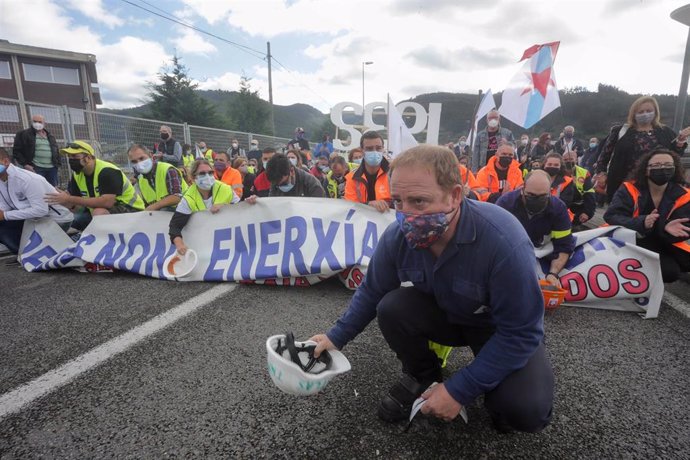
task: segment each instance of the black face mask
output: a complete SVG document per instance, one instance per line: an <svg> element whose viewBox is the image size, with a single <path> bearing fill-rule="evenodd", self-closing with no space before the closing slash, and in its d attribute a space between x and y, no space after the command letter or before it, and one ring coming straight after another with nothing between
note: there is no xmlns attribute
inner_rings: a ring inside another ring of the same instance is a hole
<svg viewBox="0 0 690 460"><path fill-rule="evenodd" d="M545 167L544 170L546 172L551 176L557 176L560 172L560 168L554 167Z"/></svg>
<svg viewBox="0 0 690 460"><path fill-rule="evenodd" d="M499 157L498 160L500 166L504 168L508 167L512 163L513 159L512 157Z"/></svg>
<svg viewBox="0 0 690 460"><path fill-rule="evenodd" d="M81 163L81 159L69 159L68 161L70 168L73 172L78 173L82 172L82 171L84 167Z"/></svg>
<svg viewBox="0 0 690 460"><path fill-rule="evenodd" d="M161 133L160 135L161 139L166 140L169 138L169 134L167 133Z"/></svg>
<svg viewBox="0 0 690 460"><path fill-rule="evenodd" d="M663 168L661 169L656 169L650 170L648 175L649 179L655 184L661 186L667 184L674 176L675 172L675 168Z"/></svg>
<svg viewBox="0 0 690 460"><path fill-rule="evenodd" d="M539 214L545 210L549 202L549 195L535 196L528 196L523 194L523 198L525 207L528 212L532 215Z"/></svg>
<svg viewBox="0 0 690 460"><path fill-rule="evenodd" d="M566 169L574 169L575 165L575 162L564 162Z"/></svg>

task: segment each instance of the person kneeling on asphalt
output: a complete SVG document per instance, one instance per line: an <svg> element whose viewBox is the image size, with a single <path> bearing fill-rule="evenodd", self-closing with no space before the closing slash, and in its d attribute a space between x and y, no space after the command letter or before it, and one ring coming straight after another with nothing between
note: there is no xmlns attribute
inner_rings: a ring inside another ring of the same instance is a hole
<svg viewBox="0 0 690 460"><path fill-rule="evenodd" d="M179 254L184 255L187 249L182 236L182 231L193 213L207 210L214 214L221 210L221 206L238 203L241 199L233 191L231 186L215 179L214 170L207 159L198 159L192 164L191 174L194 179L194 183L183 196L169 224L169 236L172 243L176 248Z"/></svg>
<svg viewBox="0 0 690 460"><path fill-rule="evenodd" d="M391 191L397 219L383 234L371 259L365 279L355 293L347 310L329 331L310 338L317 343L315 356L328 349L343 348L376 317L383 336L402 364L403 376L380 401L378 416L389 423L409 418L412 403L421 395L426 401L421 412L449 421L457 417L463 406L469 406L479 395L484 395L485 405L497 429L537 432L550 422L553 403L553 372L543 344L543 299L534 270L534 253L532 244L517 220L500 207L464 198L456 159L452 151L442 147L423 145L402 152L391 165ZM428 346L429 341L450 346L469 346L475 356L473 361L453 374L444 383L428 388L432 383L442 381L441 367L436 354ZM402 282L411 282L414 287L401 287Z"/></svg>
<svg viewBox="0 0 690 460"><path fill-rule="evenodd" d="M169 163L155 161L146 147L140 144L134 144L129 148L128 153L130 161L137 174L137 187L145 202L146 210L151 211L161 210L166 211L174 211L181 198L182 194L188 189L187 185L182 178L180 171Z"/></svg>
<svg viewBox="0 0 690 460"><path fill-rule="evenodd" d="M77 140L60 150L60 153L68 155L70 168L73 172L73 176L69 184L67 193L58 189L56 193L50 193L46 195L46 201L50 204L60 204L72 209L82 207L87 209L76 213L72 227L83 231L91 221L92 216L135 212L144 210L144 202L121 169L115 165L95 157L95 152L92 146L83 141Z"/></svg>
<svg viewBox="0 0 690 460"><path fill-rule="evenodd" d="M73 214L67 209L60 205L48 205L44 199L45 193L56 193L56 190L44 177L30 171L13 165L11 155L4 149L0 147L0 243L4 244L13 255L18 253L24 222L27 219L50 217L64 230L68 230L73 219ZM16 263L14 259L9 263Z"/></svg>
<svg viewBox="0 0 690 460"><path fill-rule="evenodd" d="M545 279L553 286L561 287L558 275L566 264L575 247L575 240L572 234L571 223L567 208L562 200L550 194L551 179L546 171L536 170L527 174L523 188L508 193L500 198L496 204L504 208L516 217L525 229L535 247L540 247L544 245L545 237L549 236L553 246L553 252L544 258L549 265L549 271Z"/></svg>
<svg viewBox="0 0 690 460"><path fill-rule="evenodd" d="M325 191L317 179L307 172L292 164L286 155L282 154L275 154L268 162L266 166L266 176L271 185L268 197L278 197L282 196L299 197L314 197L321 198L325 197ZM250 204L255 204L258 198L255 194L244 200Z"/></svg>

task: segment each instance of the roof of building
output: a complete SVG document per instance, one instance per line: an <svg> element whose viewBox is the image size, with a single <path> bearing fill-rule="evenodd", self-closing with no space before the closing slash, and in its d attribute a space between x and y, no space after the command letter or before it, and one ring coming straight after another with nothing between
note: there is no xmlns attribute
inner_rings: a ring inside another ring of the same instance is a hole
<svg viewBox="0 0 690 460"><path fill-rule="evenodd" d="M11 43L7 40L0 39L0 53L15 54L13 55L50 59L61 61L75 62L80 63L85 63L89 78L92 83L98 83L96 68L96 56L92 54L52 49Z"/></svg>

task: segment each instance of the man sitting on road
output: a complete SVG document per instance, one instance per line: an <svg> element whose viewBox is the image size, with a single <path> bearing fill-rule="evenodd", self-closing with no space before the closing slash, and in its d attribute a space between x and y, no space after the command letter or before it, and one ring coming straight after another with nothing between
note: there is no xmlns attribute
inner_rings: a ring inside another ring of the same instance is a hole
<svg viewBox="0 0 690 460"><path fill-rule="evenodd" d="M69 156L69 164L73 174L67 192L58 189L55 193L47 193L46 200L50 205L58 204L63 205L71 209L82 207L87 209L77 213L72 227L82 230L90 223L92 216L142 211L145 207L142 199L120 168L113 164L96 158L93 147L86 142L77 140L72 143L66 148L61 149L60 152Z"/></svg>
<svg viewBox="0 0 690 460"><path fill-rule="evenodd" d="M381 135L375 131L368 131L363 134L359 143L364 152L364 159L357 169L350 172L346 177L345 200L367 204L381 212L386 212L390 206L390 191L388 175L389 162L383 157L384 145Z"/></svg>
<svg viewBox="0 0 690 460"><path fill-rule="evenodd" d="M161 210L174 211L182 196L188 188L186 182L182 179L178 169L168 163L155 161L147 148L140 144L133 144L128 151L128 155L134 170L138 173L136 185L146 205L146 210L153 211Z"/></svg>
<svg viewBox="0 0 690 460"><path fill-rule="evenodd" d="M243 182L241 174L238 170L232 167L230 162L230 158L226 152L217 152L214 163L213 163L215 179L220 181L232 187L235 194L241 199L243 195Z"/></svg>
<svg viewBox="0 0 690 460"><path fill-rule="evenodd" d="M321 198L326 195L323 188L317 179L307 172L297 167L292 165L286 155L282 154L275 154L268 163L266 169L267 178L271 184L270 197L284 196L301 197L314 197ZM251 204L255 204L257 197L253 196L245 200Z"/></svg>
<svg viewBox="0 0 690 460"><path fill-rule="evenodd" d="M555 286L560 287L559 274L567 262L575 247L575 240L572 234L570 220L566 206L561 200L550 193L550 176L542 170L535 170L527 174L523 188L513 191L502 196L496 203L514 215L522 224L535 247L541 247L545 241L545 237L550 236L550 240L553 244L553 252L545 258L549 265L549 270L546 280Z"/></svg>
<svg viewBox="0 0 690 460"><path fill-rule="evenodd" d="M266 147L262 153L261 161L258 165L257 175L255 179L253 188L250 194L260 197L265 197L269 195L271 185L266 175L265 171L269 160L273 157L276 152L274 148Z"/></svg>
<svg viewBox="0 0 690 460"><path fill-rule="evenodd" d="M402 363L403 375L379 404L378 416L388 422L408 420L413 402L420 396L427 401L420 411L447 421L452 420L479 396L484 394L484 403L498 430L540 431L550 422L553 400L553 372L543 344L543 298L533 270L534 258L533 246L517 221L500 207L464 198L455 155L447 148L423 145L402 152L391 165L391 189L397 220L381 236L363 282L355 293L346 312L327 333L311 337L317 344L314 354L318 356L324 350L341 348L354 339L375 317L386 341ZM469 346L475 355L474 360L442 383L429 388L432 383L443 381L438 357L428 346L429 341L452 346ZM411 282L414 287L401 287L402 282Z"/></svg>
<svg viewBox="0 0 690 460"><path fill-rule="evenodd" d="M45 202L44 197L46 193L56 193L56 189L42 176L13 165L11 155L4 149L0 147L0 243L4 244L13 255L18 253L21 236L25 219L49 217L61 226L64 230L68 230L73 219L73 214L63 206L57 204L49 205ZM16 263L14 259L9 263Z"/></svg>
<svg viewBox="0 0 690 460"><path fill-rule="evenodd" d="M503 143L498 148L495 155L488 160L488 164L477 173L476 180L476 187L474 190L482 201L486 201L491 203L495 203L501 195L511 192L521 186L523 182L523 176L521 171L519 162L514 159L515 146L511 143Z"/></svg>
<svg viewBox="0 0 690 460"><path fill-rule="evenodd" d="M591 175L587 169L577 165L577 153L573 150L563 153L563 159L565 174L573 179L574 185L574 190L573 199L569 207L573 216L573 225L578 226L584 224L594 216L596 208L596 200Z"/></svg>

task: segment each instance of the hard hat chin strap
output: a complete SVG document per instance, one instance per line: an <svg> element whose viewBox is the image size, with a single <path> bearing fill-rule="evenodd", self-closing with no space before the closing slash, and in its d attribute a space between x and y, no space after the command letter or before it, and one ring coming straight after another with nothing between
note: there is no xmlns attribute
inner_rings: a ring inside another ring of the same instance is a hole
<svg viewBox="0 0 690 460"><path fill-rule="evenodd" d="M329 368L331 364L331 356L327 351L323 351L318 358L314 357L315 345L301 345L297 346L295 343L294 334L288 331L285 335L285 343L283 346L281 338L279 339L275 351L282 356L284 351L288 351L291 361L298 365L304 372L317 374ZM307 353L309 358L305 365L299 357L299 353L304 353ZM313 370L317 363L325 364L321 370Z"/></svg>

